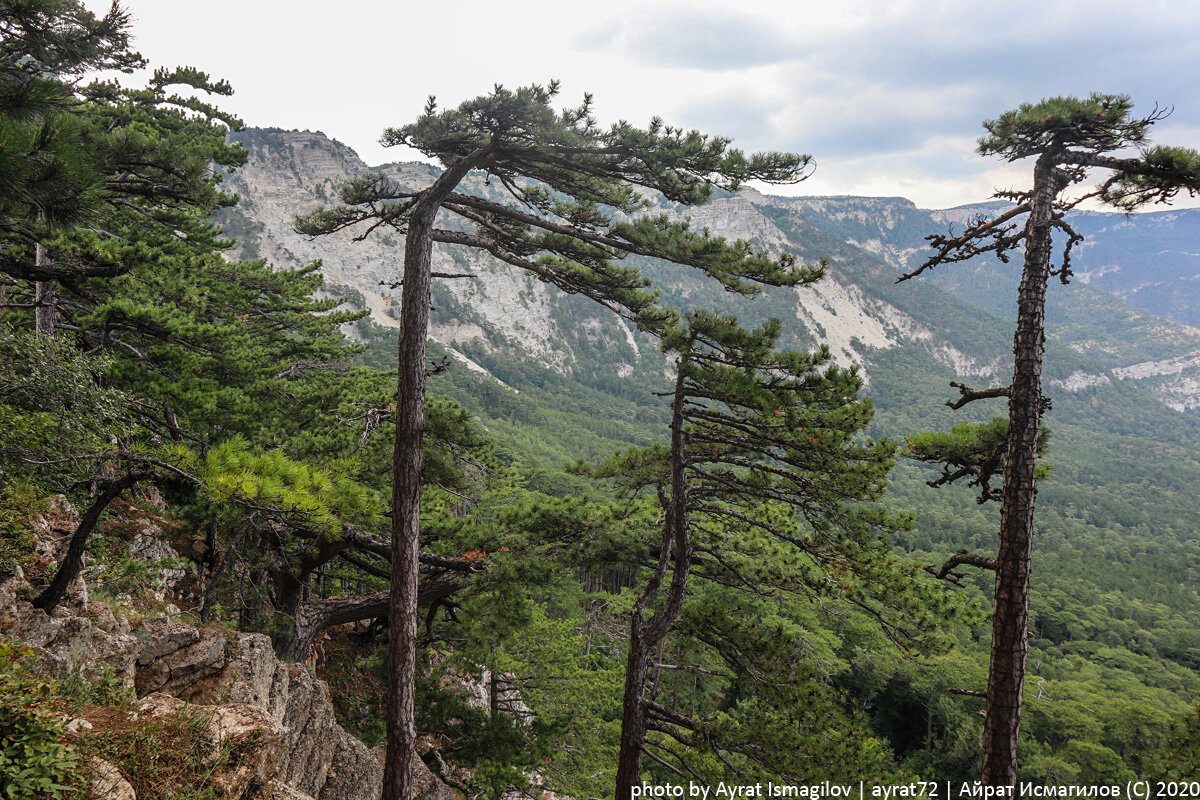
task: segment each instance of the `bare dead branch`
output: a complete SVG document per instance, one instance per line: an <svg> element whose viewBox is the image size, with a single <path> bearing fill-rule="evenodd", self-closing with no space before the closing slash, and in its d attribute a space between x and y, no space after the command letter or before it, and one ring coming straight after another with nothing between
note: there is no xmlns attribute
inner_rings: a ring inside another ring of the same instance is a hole
<svg viewBox="0 0 1200 800"><path fill-rule="evenodd" d="M981 390L975 390L959 382L951 382L949 386L959 389L960 397L956 400L947 400L945 404L951 408L956 410L976 400L1000 397L1008 397L1010 393L1010 386L997 387Z"/></svg>

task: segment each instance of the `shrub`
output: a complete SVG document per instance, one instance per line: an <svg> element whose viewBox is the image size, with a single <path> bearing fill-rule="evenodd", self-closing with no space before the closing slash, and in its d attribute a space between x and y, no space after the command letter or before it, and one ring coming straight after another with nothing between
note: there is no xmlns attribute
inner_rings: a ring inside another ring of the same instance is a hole
<svg viewBox="0 0 1200 800"><path fill-rule="evenodd" d="M57 698L54 686L29 675L23 663L30 653L0 642L0 796L10 800L40 800L47 797L57 799L72 793L72 778L77 774L78 754L66 740L61 700Z"/></svg>

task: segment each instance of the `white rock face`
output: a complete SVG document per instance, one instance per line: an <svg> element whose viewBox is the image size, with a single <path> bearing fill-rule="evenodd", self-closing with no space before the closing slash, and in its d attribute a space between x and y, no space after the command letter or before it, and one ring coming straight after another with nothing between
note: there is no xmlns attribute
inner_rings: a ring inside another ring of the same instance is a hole
<svg viewBox="0 0 1200 800"><path fill-rule="evenodd" d="M1113 376L1121 380L1148 381L1152 392L1165 404L1174 410L1182 412L1200 408L1200 350L1186 355L1159 361L1149 361L1112 369Z"/></svg>
<svg viewBox="0 0 1200 800"><path fill-rule="evenodd" d="M1113 372L1115 376L1121 379L1137 379L1180 374L1187 370L1200 367L1200 351L1186 355L1161 361L1152 361L1139 363L1125 367L1115 368Z"/></svg>
<svg viewBox="0 0 1200 800"><path fill-rule="evenodd" d="M1052 380L1048 382L1052 385L1060 386L1068 391L1077 392L1089 388L1109 384L1112 380L1106 375L1099 375L1086 373L1082 371L1074 371L1064 381Z"/></svg>
<svg viewBox="0 0 1200 800"><path fill-rule="evenodd" d="M255 223L237 234L244 254L260 254L279 268L298 268L320 258L327 284L334 293L357 292L376 323L392 328L398 324L400 289L394 285L402 275L404 236L382 228L358 242L354 239L365 231L362 227L311 240L292 231L294 217L317 207L336 203L336 190L346 180L370 170L353 151L316 133L286 132L266 136L275 144L251 144L248 163L226 177L226 184L243 198L238 210ZM561 372L569 372L574 358L557 336L553 312L555 291L522 271L462 246L439 246L434 249L433 271L451 274L472 274L472 278L434 280L487 325L487 332L474 319L443 321L430 331L433 339L449 347L474 369L483 370L456 350L453 345L487 339L489 333L504 337L541 362ZM399 164L378 169L402 185L416 188L430 183L433 173L422 164ZM480 181L470 177L467 182L473 191L483 188Z"/></svg>
<svg viewBox="0 0 1200 800"><path fill-rule="evenodd" d="M377 230L362 241L354 241L361 229L309 240L292 231L293 218L320 205L334 205L338 187L349 178L372 170L352 150L315 132L251 132L249 162L226 179L229 186L243 197L232 230L248 251L267 257L279 268L295 268L320 258L330 294L348 297L381 325L395 328L399 323L399 289L394 286L401 274L404 240L393 231ZM462 246L439 246L434 248L434 271L475 276L468 279L436 279L441 306L429 334L470 370L488 371L464 353L514 348L521 354L568 376L591 364L576 357L576 343L606 341L629 355L615 365L618 376L630 376L644 355L657 359L659 352L643 353L630 326L599 306L593 314L574 305L565 318L563 293L515 268ZM875 297L839 275L835 257L832 276L812 286L795 290L795 321L828 346L839 365L869 362L870 352L916 343L961 377L994 382L1011 373L1011 354L982 359L962 351L941 331ZM795 245L759 207L767 204L799 213L818 214L862 232L847 242L876 256L893 269L907 269L916 249L890 243L889 232L901 230L919 210L901 198L768 197L751 189L696 207L675 206L660 199L654 212L691 220L692 228L731 238L742 238L775 254ZM1152 380L1152 390L1172 409L1200 407L1200 352L1176 358L1121 367L1109 375L1077 372L1059 383L1073 393L1114 380ZM410 189L429 184L438 170L428 165L409 163L373 168ZM926 213L937 222L961 224L979 209L973 207ZM463 190L502 200L496 186L470 175ZM671 286L687 298L701 279L683 271Z"/></svg>
<svg viewBox="0 0 1200 800"><path fill-rule="evenodd" d="M820 340L828 345L836 361L844 366L860 362L865 348L887 349L896 345L898 340L880 318L869 311L859 289L853 286L844 286L830 277L809 286L795 288L798 299L796 315L809 330L814 331Z"/></svg>

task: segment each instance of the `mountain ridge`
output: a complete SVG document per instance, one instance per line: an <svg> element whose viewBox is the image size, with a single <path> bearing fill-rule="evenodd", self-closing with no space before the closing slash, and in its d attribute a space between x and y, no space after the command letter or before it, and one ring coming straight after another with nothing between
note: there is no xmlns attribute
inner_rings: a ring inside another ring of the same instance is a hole
<svg viewBox="0 0 1200 800"><path fill-rule="evenodd" d="M762 299L741 302L679 270L645 265L670 302L686 306L704 302L731 310L751 323L772 314L784 320L791 346L827 343L840 363L861 363L870 380L873 353L899 346L923 348L962 378L997 381L1007 372L1011 267L987 263L960 265L896 288L893 280L920 259L927 236L949 219L997 206L990 202L944 210L923 210L905 198L821 197L777 197L749 189L685 209L660 201L654 210L691 218L692 224L775 251L787 249L809 262L824 258L832 264L828 278L808 288L767 290ZM404 161L370 168L349 148L319 133L252 129L237 136L251 153L247 165L225 177L243 204L224 219L227 232L239 240L243 257L265 256L279 266L295 267L320 258L329 291L370 312L375 321L388 326L398 314L395 286L402 268L402 236L381 230L359 242L348 232L313 240L291 231L293 215L336 201L337 186L354 175L374 170L412 187L434 179L436 166ZM652 343L606 310L567 295L485 255L454 246L435 249L435 271L474 274L471 280L437 280L431 337L473 370L487 370L465 351L518 351L565 375L590 373L600 365L622 378L663 368ZM1068 288L1070 299L1052 293L1048 310L1050 343L1065 352L1048 363L1067 370L1048 379L1070 392L1118 381L1136 381L1174 410L1200 410L1200 366L1190 360L1200 349L1200 329L1138 308L1082 278ZM501 197L483 176L469 175L463 191ZM1148 223L1160 226L1170 218L1200 223L1200 213L1158 212ZM1123 215L1098 215L1115 225Z"/></svg>

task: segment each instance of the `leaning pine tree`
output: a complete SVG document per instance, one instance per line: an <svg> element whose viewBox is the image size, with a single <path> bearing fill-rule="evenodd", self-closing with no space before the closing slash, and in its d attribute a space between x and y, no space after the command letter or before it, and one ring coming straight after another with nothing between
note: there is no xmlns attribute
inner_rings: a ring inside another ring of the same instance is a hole
<svg viewBox="0 0 1200 800"><path fill-rule="evenodd" d="M1033 522L1041 415L1048 405L1040 390L1045 334L1045 300L1049 278L1056 274L1064 285L1071 276L1070 251L1083 239L1070 225L1065 215L1088 200L1131 212L1146 204L1169 202L1182 189L1193 195L1200 191L1200 155L1195 150L1148 145L1148 129L1167 115L1159 109L1140 119L1132 116L1132 104L1128 96L1092 94L1088 98L1058 97L1023 105L983 124L988 133L979 140L979 152L1015 161L1035 157L1031 189L996 193L1015 206L992 218L980 217L971 221L963 233L928 236L935 253L923 265L899 278L906 281L935 266L990 253L1007 263L1010 251L1024 247L1024 268L1019 290L1013 380L1009 386L980 390L960 386L960 398L952 404L956 408L981 398L1008 397L1009 411L1002 464L1000 545L996 558L961 559L957 562L996 570L993 633L983 745L982 779L985 785L1014 786L1017 778L1017 747L1026 652ZM1071 199L1063 196L1068 189L1085 180L1094 169L1108 173L1098 186ZM1065 239L1061 262L1052 266L1052 239L1057 230Z"/></svg>
<svg viewBox="0 0 1200 800"><path fill-rule="evenodd" d="M316 211L296 221L298 232L317 236L362 224L364 237L383 226L405 235L396 428L393 474L391 596L389 607L389 687L384 800L408 800L415 739L414 711L421 450L433 243L455 244L478 249L566 291L582 294L633 320L642 330L655 330L666 321L645 278L636 268L618 263L631 253L698 268L735 292L755 292L755 283L794 284L808 277L787 254L775 258L742 241L733 242L691 229L687 222L645 213L649 203L639 190L657 193L674 203L690 205L706 202L714 188L736 190L744 181L793 182L803 179L809 157L777 153L749 155L729 147L729 140L668 127L656 118L643 130L622 121L602 129L592 114L590 95L578 107L555 112L551 105L559 84L545 87L534 85L511 91L497 86L493 92L439 113L432 98L418 121L383 134L384 146L405 145L441 162L445 169L431 185L417 190L399 186L378 173L348 183L340 193L344 206ZM470 171L482 171L502 185L514 202L499 202L456 191Z"/></svg>
<svg viewBox="0 0 1200 800"><path fill-rule="evenodd" d="M699 579L748 589L761 597L827 593L833 571L855 572L882 594L894 588L893 603L911 590L890 558L879 534L898 523L873 503L884 491L894 449L890 442L866 440L862 435L872 416L872 404L857 396L862 383L856 372L831 365L828 348L809 354L774 349L781 327L776 319L755 330L744 330L733 317L695 311L663 336L664 349L675 356L677 373L672 399L671 443L668 450L630 451L597 472L607 477L636 475L638 460L669 462L658 490L664 513L658 557L631 610L620 749L615 797L628 800L641 779L643 753L663 762L648 746L647 733L655 730L687 748L703 740L714 752L735 751L782 773L791 771L784 754L735 743L703 719L656 703L645 690L653 653L676 626L689 593L689 576L698 569ZM738 548L748 540L769 541L779 559L764 571L778 570L784 590L758 569L737 570ZM904 617L883 611L864 596L851 601L870 605L881 620ZM853 748L838 757L854 761ZM805 565L791 570L784 564Z"/></svg>

